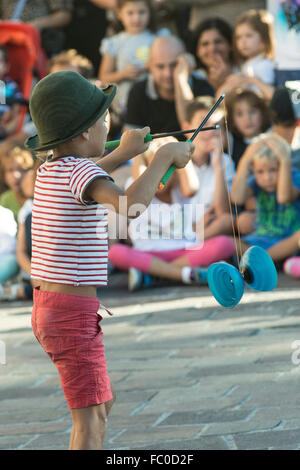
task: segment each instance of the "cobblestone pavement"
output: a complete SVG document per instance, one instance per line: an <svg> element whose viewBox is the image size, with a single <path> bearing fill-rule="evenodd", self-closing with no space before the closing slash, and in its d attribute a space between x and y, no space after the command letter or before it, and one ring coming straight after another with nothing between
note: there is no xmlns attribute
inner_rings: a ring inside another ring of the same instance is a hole
<svg viewBox="0 0 300 470"><path fill-rule="evenodd" d="M300 402L299 393L300 371L300 352L293 348L298 340L300 349L299 283L281 276L276 291L261 294L247 289L239 305L233 309L224 309L217 304L206 287L166 286L142 291L134 295L127 292L125 275L113 274L110 286L100 293L103 303L114 311L114 317L104 319L102 324L111 379L117 391L117 401L111 413L104 449L112 450L153 449L191 450L212 449L300 449ZM0 306L0 356L5 364L0 365L0 449L67 449L71 424L71 420L55 369L33 336L30 324L31 303L11 303Z"/></svg>

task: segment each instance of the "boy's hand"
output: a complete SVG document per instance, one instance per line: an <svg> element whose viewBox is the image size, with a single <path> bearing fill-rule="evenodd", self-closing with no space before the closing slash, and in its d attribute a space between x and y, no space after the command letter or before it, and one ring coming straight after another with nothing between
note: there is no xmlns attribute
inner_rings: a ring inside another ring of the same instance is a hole
<svg viewBox="0 0 300 470"><path fill-rule="evenodd" d="M280 162L286 161L290 162L291 156L291 149L287 141L280 136L274 133L265 139L265 143L269 148L276 156Z"/></svg>
<svg viewBox="0 0 300 470"><path fill-rule="evenodd" d="M231 74L231 70L230 66L226 63L220 54L214 54L210 63L208 67L209 69L209 75L212 80L219 82L221 80L224 82L229 75Z"/></svg>
<svg viewBox="0 0 300 470"><path fill-rule="evenodd" d="M164 158L164 156L171 159L171 163L172 163L178 168L184 168L188 162L191 158L195 148L193 143L189 142L175 142L173 143L169 143L165 145L159 149L156 155L159 155L159 158Z"/></svg>
<svg viewBox="0 0 300 470"><path fill-rule="evenodd" d="M131 129L124 132L121 138L120 143L119 149L127 155L129 159L135 156L143 153L147 150L149 146L149 142L145 143L144 140L147 135L150 134L150 127L145 127L142 129Z"/></svg>
<svg viewBox="0 0 300 470"><path fill-rule="evenodd" d="M246 149L241 159L241 163L245 164L249 166L253 163L253 160L256 154L263 149L266 145L265 139L262 139L249 145Z"/></svg>

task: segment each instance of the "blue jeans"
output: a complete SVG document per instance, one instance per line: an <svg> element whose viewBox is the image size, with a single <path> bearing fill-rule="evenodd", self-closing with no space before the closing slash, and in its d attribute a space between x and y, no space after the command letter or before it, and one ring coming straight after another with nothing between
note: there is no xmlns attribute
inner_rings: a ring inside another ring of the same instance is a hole
<svg viewBox="0 0 300 470"><path fill-rule="evenodd" d="M0 283L4 283L18 274L19 270L19 265L18 267L17 259L15 254L9 254L7 255L2 255L0 259Z"/></svg>
<svg viewBox="0 0 300 470"><path fill-rule="evenodd" d="M280 86L285 84L286 81L291 81L300 80L300 69L298 70L275 70L275 82L276 86Z"/></svg>

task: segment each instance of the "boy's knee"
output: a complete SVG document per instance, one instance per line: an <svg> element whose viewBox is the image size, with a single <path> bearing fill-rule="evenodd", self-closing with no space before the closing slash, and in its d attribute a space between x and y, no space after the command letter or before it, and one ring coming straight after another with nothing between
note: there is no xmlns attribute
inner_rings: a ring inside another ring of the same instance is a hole
<svg viewBox="0 0 300 470"><path fill-rule="evenodd" d="M112 399L105 403L106 415L108 416L112 407L116 400L116 394L115 390L113 386L111 386L112 398Z"/></svg>
<svg viewBox="0 0 300 470"><path fill-rule="evenodd" d="M114 402L115 404L116 398L116 393L115 389L111 384L111 391L113 396L111 400L113 405Z"/></svg>

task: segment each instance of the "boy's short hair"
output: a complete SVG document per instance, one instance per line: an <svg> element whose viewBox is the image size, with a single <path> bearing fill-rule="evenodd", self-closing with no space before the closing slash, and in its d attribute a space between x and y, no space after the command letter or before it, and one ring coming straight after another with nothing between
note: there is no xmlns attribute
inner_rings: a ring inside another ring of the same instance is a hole
<svg viewBox="0 0 300 470"><path fill-rule="evenodd" d="M211 109L215 102L214 98L210 96L201 96L187 103L186 108L186 118L188 122L192 122L191 121L196 113L196 112L201 111L207 111Z"/></svg>
<svg viewBox="0 0 300 470"><path fill-rule="evenodd" d="M278 163L278 158L272 150L266 145L260 150L261 151L256 152L253 158L254 162L256 160L261 160L263 159L271 161L277 161ZM264 139L269 136L266 134L261 134L260 136L254 139L253 138L253 143L256 142L258 142Z"/></svg>
<svg viewBox="0 0 300 470"><path fill-rule="evenodd" d="M79 54L76 49L69 49L58 54L51 58L49 62L49 71L53 67L57 65L64 66L72 66L77 68L79 73L84 77L88 79L92 78L94 74L94 68L92 62L88 58L84 56Z"/></svg>

